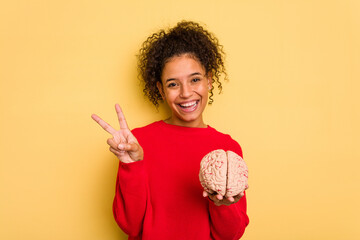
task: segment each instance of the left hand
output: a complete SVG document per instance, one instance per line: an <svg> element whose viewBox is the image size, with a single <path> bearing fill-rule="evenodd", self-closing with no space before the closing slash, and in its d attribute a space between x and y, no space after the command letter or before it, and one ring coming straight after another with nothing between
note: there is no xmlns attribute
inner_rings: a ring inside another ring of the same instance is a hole
<svg viewBox="0 0 360 240"><path fill-rule="evenodd" d="M208 197L213 201L216 206L220 206L222 205L229 206L237 202L244 196L244 192L241 193L237 195L232 197L224 198L222 195L214 193L215 194L211 194L205 191L203 191L203 195L204 197Z"/></svg>

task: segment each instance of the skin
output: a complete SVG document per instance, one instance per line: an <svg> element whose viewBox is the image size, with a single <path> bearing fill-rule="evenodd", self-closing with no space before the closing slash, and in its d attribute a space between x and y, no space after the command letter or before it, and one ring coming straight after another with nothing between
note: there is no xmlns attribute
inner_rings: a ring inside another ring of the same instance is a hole
<svg viewBox="0 0 360 240"><path fill-rule="evenodd" d="M180 56L175 56L168 60L164 67L161 78L161 82L156 83L164 101L171 110L171 117L165 120L166 123L180 126L189 127L205 128L208 126L204 123L202 114L207 104L208 96L208 92L211 88L212 80L210 74L207 74L202 64L189 54L184 54ZM120 127L118 131L94 113L91 117L104 129L113 136L107 140L107 144L111 147L109 149L122 163L130 163L142 160L144 155L143 150L137 140L128 127L125 117L120 107L117 103L115 107ZM219 194L211 194L205 191L202 196L208 197L218 206L224 205L228 206L240 200L244 193L231 197L225 198ZM187 105L192 105L189 107L183 107Z"/></svg>
<svg viewBox="0 0 360 240"><path fill-rule="evenodd" d="M128 127L125 117L120 106L116 103L115 108L118 118L120 129L116 130L110 125L95 114L90 117L94 120L106 131L112 135L112 138L107 139L107 143L110 147L110 151L115 154L120 161L124 163L129 163L137 161L143 160L143 149L139 144L137 140Z"/></svg>
<svg viewBox="0 0 360 240"><path fill-rule="evenodd" d="M161 83L157 82L158 89L164 101L170 109L172 113L171 117L164 121L170 124L175 125L189 127L206 128L207 126L203 120L202 114L207 104L208 96L208 92L211 87L211 78L206 74L205 69L200 62L193 57L185 53L184 55L172 57L165 65L162 72ZM180 107L186 104L190 104L195 103L193 108L186 108Z"/></svg>

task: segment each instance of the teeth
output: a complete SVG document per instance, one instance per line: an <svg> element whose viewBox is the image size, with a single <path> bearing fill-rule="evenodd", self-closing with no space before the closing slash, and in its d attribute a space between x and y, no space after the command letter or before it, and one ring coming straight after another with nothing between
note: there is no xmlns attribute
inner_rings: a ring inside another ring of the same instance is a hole
<svg viewBox="0 0 360 240"><path fill-rule="evenodd" d="M178 104L182 107L190 107L195 105L196 103L196 101L192 101L194 102L191 102L183 104Z"/></svg>

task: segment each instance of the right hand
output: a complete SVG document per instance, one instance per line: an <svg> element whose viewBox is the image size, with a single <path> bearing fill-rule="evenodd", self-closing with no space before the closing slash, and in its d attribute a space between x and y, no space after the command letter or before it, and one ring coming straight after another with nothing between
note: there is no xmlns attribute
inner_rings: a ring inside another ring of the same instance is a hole
<svg viewBox="0 0 360 240"><path fill-rule="evenodd" d="M116 103L115 108L120 126L120 130L116 130L110 125L95 114L90 117L94 120L106 131L113 136L106 141L110 147L110 151L114 153L122 163L129 163L141 160L143 160L143 150L135 137L128 128L125 117L119 105Z"/></svg>

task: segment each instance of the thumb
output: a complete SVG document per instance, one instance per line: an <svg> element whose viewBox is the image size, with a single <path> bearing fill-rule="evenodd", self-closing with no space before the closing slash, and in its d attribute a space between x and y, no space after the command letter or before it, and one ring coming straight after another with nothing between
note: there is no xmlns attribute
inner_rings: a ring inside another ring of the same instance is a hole
<svg viewBox="0 0 360 240"><path fill-rule="evenodd" d="M127 151L135 152L139 149L139 145L136 143L122 143L118 145L118 149L120 150Z"/></svg>
<svg viewBox="0 0 360 240"><path fill-rule="evenodd" d="M208 197L210 195L205 191L203 191L203 197Z"/></svg>

